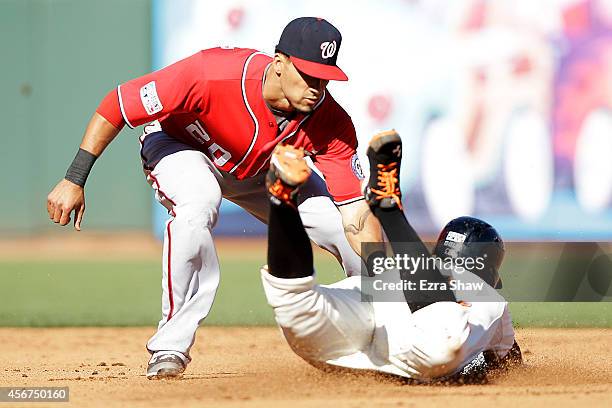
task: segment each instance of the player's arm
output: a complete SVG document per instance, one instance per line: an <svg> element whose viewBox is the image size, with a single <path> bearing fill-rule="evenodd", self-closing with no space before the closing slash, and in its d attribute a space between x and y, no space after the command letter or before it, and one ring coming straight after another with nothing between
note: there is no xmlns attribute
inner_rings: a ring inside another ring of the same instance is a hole
<svg viewBox="0 0 612 408"><path fill-rule="evenodd" d="M383 240L381 225L376 217L372 213L369 207L363 199L355 202L339 206L338 208L341 214L345 233L348 241L352 248L361 256L361 242L382 242Z"/></svg>
<svg viewBox="0 0 612 408"><path fill-rule="evenodd" d="M119 86L104 98L89 123L77 154L64 177L47 196L47 209L50 219L63 226L69 223L74 210L74 228L79 230L85 209L84 184L95 161L118 134L124 125L135 127L158 119L172 112L193 111L201 108L203 104L204 82L202 71L203 57L202 53L197 53L163 69L132 80Z"/></svg>
<svg viewBox="0 0 612 408"><path fill-rule="evenodd" d="M72 212L74 211L74 228L80 231L80 226L85 210L84 186L88 175L96 159L117 135L120 130L99 113L95 112L88 125L76 156L63 179L57 184L47 197L47 209L50 219L63 226L70 222Z"/></svg>

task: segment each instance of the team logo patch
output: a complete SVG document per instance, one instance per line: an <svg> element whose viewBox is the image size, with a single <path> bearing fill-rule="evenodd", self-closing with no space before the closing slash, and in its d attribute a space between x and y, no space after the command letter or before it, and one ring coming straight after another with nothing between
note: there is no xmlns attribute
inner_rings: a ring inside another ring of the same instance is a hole
<svg viewBox="0 0 612 408"><path fill-rule="evenodd" d="M163 106L157 94L155 81L151 81L145 85L140 89L140 95L141 101L148 115L153 115L163 110Z"/></svg>
<svg viewBox="0 0 612 408"><path fill-rule="evenodd" d="M337 49L337 45L336 41L329 42L327 41L322 43L321 42L320 49L322 50L322 54L321 54L323 59L327 59L333 57L335 54Z"/></svg>
<svg viewBox="0 0 612 408"><path fill-rule="evenodd" d="M355 175L359 180L363 180L365 178L361 164L357 154L354 154L351 159L351 164L352 170Z"/></svg>

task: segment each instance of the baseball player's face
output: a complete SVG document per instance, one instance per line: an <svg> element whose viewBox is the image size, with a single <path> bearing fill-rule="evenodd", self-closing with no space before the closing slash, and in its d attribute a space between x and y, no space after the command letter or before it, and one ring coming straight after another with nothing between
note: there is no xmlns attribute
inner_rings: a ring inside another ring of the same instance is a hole
<svg viewBox="0 0 612 408"><path fill-rule="evenodd" d="M285 97L293 108L300 112L307 113L311 112L323 95L323 92L329 81L312 77L296 69L295 65L286 56L281 56L281 60L280 69L281 73L280 78L281 88Z"/></svg>

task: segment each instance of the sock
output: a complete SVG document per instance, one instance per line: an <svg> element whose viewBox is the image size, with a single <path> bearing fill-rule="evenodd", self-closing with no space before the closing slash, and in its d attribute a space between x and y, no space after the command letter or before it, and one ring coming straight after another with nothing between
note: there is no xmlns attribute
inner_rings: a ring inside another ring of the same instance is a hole
<svg viewBox="0 0 612 408"><path fill-rule="evenodd" d="M377 207L373 209L374 215L379 219L395 253L402 254L408 251L407 255L414 258L425 257L429 257L430 253L427 248L406 218L402 210L396 207L389 209L382 209ZM418 290L420 280L425 280L429 282L445 282L448 280L436 269L431 270L419 268L412 274L404 269L400 270L400 276L403 281L415 281L417 290L404 290L404 296L412 312L434 303L442 301L456 301L455 295L450 289L430 291L422 291ZM407 248L399 243L410 243Z"/></svg>
<svg viewBox="0 0 612 408"><path fill-rule="evenodd" d="M310 276L314 273L313 262L313 255L310 241L307 235L303 225L298 211L283 203L277 204L271 203L269 215L268 246L267 261L270 274L280 278L298 278Z"/></svg>

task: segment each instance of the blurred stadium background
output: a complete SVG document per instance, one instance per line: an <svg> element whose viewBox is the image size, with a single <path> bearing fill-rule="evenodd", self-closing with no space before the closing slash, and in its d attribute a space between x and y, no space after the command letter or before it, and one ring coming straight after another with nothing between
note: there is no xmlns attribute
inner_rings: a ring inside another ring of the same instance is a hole
<svg viewBox="0 0 612 408"><path fill-rule="evenodd" d="M137 130L125 129L96 165L87 187L87 211L82 234L53 226L44 209L45 196L64 173L75 152L89 118L106 92L121 82L172 63L200 49L221 45L257 48L271 54L285 23L304 14L324 17L340 28L344 39L338 62L348 74L351 81L328 86L356 123L362 156L370 136L378 130L395 127L405 140L403 176L407 213L419 232L432 236L452 217L469 214L489 220L507 240L612 241L612 0L469 0L307 1L258 0L218 2L203 0L0 0L2 65L0 107L4 133L0 140L0 177L3 193L0 202L0 325L18 326L73 325L152 325L159 319L159 255L154 238L168 215L154 202L140 170ZM257 272L265 257L263 241L242 241L265 234L265 226L226 201L215 234L221 238L222 285L209 324L272 324L271 314L265 304ZM611 303L516 303L512 307L518 325L612 326ZM317 252L317 269L325 282L342 275L331 257Z"/></svg>

